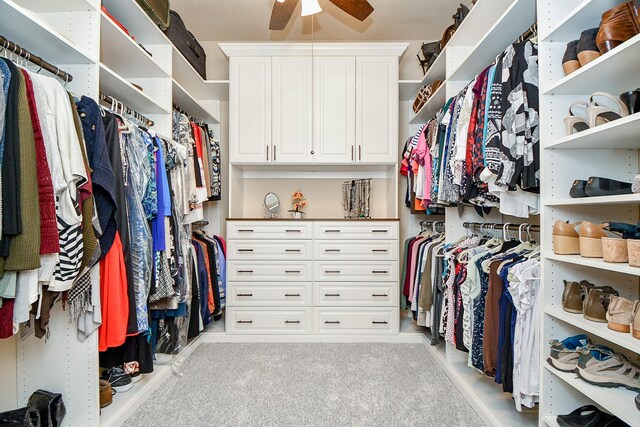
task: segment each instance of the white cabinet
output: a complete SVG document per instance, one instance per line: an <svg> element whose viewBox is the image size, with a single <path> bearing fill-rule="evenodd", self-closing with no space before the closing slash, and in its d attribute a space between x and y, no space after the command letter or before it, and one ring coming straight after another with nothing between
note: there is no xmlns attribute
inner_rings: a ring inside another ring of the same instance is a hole
<svg viewBox="0 0 640 427"><path fill-rule="evenodd" d="M356 85L355 66L355 57L317 57L313 59L314 75L313 111L314 121L314 159L316 163L338 164L343 163L351 163L355 161L355 89Z"/></svg>
<svg viewBox="0 0 640 427"><path fill-rule="evenodd" d="M272 57L272 123L271 160L275 163L289 163L300 164L313 162L312 141L312 62L310 57Z"/></svg>
<svg viewBox="0 0 640 427"><path fill-rule="evenodd" d="M229 95L230 121L229 125L230 163L261 163L268 162L270 158L271 130L271 91L272 85L270 57L232 57L230 61L230 91Z"/></svg>
<svg viewBox="0 0 640 427"><path fill-rule="evenodd" d="M398 78L399 74L397 57L370 57L356 58L356 135L355 140L357 152L356 161L366 163L393 163L399 155L397 146L398 136L398 111L399 87Z"/></svg>

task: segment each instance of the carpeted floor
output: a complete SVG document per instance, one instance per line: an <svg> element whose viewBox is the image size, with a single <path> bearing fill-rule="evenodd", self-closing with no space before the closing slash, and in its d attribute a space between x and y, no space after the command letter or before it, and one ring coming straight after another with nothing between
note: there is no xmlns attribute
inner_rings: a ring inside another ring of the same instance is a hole
<svg viewBox="0 0 640 427"><path fill-rule="evenodd" d="M125 426L283 426L483 426L482 421L421 344L358 344L281 344L251 343L247 344L202 344L182 366L183 377L173 376L126 422Z"/></svg>

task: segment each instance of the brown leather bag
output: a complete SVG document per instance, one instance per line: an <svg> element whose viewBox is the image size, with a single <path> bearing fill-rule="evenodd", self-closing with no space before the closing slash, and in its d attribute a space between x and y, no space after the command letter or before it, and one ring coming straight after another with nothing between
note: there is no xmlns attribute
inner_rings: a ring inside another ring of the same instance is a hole
<svg viewBox="0 0 640 427"><path fill-rule="evenodd" d="M443 50L455 32L457 27L453 24L446 28L440 42L440 46L441 50Z"/></svg>

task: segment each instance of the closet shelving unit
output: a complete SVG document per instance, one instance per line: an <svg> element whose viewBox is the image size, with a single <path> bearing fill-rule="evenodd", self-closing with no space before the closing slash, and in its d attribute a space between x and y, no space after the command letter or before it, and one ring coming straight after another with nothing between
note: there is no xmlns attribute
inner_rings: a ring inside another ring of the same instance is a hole
<svg viewBox="0 0 640 427"><path fill-rule="evenodd" d="M640 36L635 37L569 75L563 76L561 61L566 43L579 37L581 31L598 26L603 12L624 2L620 0L575 0L562 3L538 1L540 41L540 58L542 169L544 193L542 203L543 246L545 250L542 263L543 292L542 343L584 332L596 343L607 345L637 361L640 353L640 341L627 334L611 331L606 325L589 321L580 315L564 312L561 305L564 280L587 280L597 284L614 286L624 297L634 300L640 296L640 269L626 264L607 263L600 259L589 259L574 255L556 255L551 251L552 243L551 229L556 220L604 222L609 220L636 223L639 218L640 197L635 195L571 199L567 195L574 179L585 179L591 176L601 176L631 182L638 171L640 115L630 116L569 136L562 119L568 115L569 106L576 101L587 101L592 93L602 91L616 96L624 91L634 89L640 85L640 78L633 70L640 52ZM632 426L640 426L640 416L633 402L637 393L622 388L610 389L588 384L572 373L562 373L543 362L541 384L542 388L541 419L547 425L556 425L555 416L567 413L584 404L594 404L615 415ZM540 352L542 362L548 357L548 346L544 344Z"/></svg>
<svg viewBox="0 0 640 427"><path fill-rule="evenodd" d="M97 100L100 90L156 122L152 129L161 135L170 137L172 103L176 103L196 119L209 123L219 136L220 100L228 96L228 81L204 81L137 4L134 0L102 0L109 11L137 38L134 42L102 12L100 0L0 0L0 15L2 19L0 34L72 75L74 79L65 86L77 96L87 95ZM61 304L56 304L51 315L49 338L40 340L31 335L0 341L0 370L4 384L0 391L0 411L22 406L34 390L42 388L63 393L67 412L63 426L97 426L119 425L177 368L176 364L156 364L153 374L147 375L129 392L114 396L114 404L98 412L98 345L96 332L82 343L76 337L76 324L68 324L68 314L62 310ZM206 203L204 215L210 222L210 230L218 234L221 228L220 203ZM201 342L197 338L178 357L182 361ZM141 43L154 56L149 56L137 43ZM29 69L35 71L39 68L30 64ZM142 85L142 92L132 84Z"/></svg>
<svg viewBox="0 0 640 427"><path fill-rule="evenodd" d="M488 65L536 21L536 3L531 0L478 0L450 40L432 68L426 74L421 84L431 84L434 80L441 79L445 82L416 115L410 113L409 126L412 134L438 111L450 97L455 96L480 72ZM467 354L457 351L454 346L442 344L435 346L427 345L428 349L436 358L452 380L480 415L486 424L494 426L531 425L538 425L538 411L524 408L522 414L516 411L511 394L502 392L502 388L491 379L467 366ZM473 209L466 209L461 216L456 208L446 208L446 227L447 241L454 241L466 233L463 222L538 223L538 218L534 217L526 219L503 216L495 212L481 219ZM420 231L416 228L414 234Z"/></svg>

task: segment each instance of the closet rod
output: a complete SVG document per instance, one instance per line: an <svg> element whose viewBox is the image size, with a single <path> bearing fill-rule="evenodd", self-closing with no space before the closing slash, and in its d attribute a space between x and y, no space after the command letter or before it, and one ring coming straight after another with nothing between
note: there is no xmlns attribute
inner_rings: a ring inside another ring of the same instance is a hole
<svg viewBox="0 0 640 427"><path fill-rule="evenodd" d="M112 108L116 114L119 110L123 114L127 114L132 116L145 124L150 127L154 125L154 121L151 120L114 98L101 92L99 94L100 100L108 104L111 104Z"/></svg>
<svg viewBox="0 0 640 427"><path fill-rule="evenodd" d="M472 230L477 229L486 228L505 229L511 231L518 231L521 227L525 226L524 231L540 233L540 226L527 223L520 224L514 223L508 223L504 224L496 223L487 223L467 222L462 223L464 227Z"/></svg>
<svg viewBox="0 0 640 427"><path fill-rule="evenodd" d="M198 121L191 115L185 110L181 108L176 104L174 103L172 108L182 114L186 115L188 119L189 119L198 125L203 127L208 125L203 121Z"/></svg>
<svg viewBox="0 0 640 427"><path fill-rule="evenodd" d="M6 50L16 55L21 57L47 71L55 75L66 82L70 82L74 79L72 75L62 70L38 56L33 54L27 50L23 48L1 35L0 36L1 52Z"/></svg>
<svg viewBox="0 0 640 427"><path fill-rule="evenodd" d="M429 226L433 227L434 232L436 227L442 227L442 229L445 229L446 225L446 223L442 221L420 221L420 225L422 230L426 230L426 227L430 227Z"/></svg>

